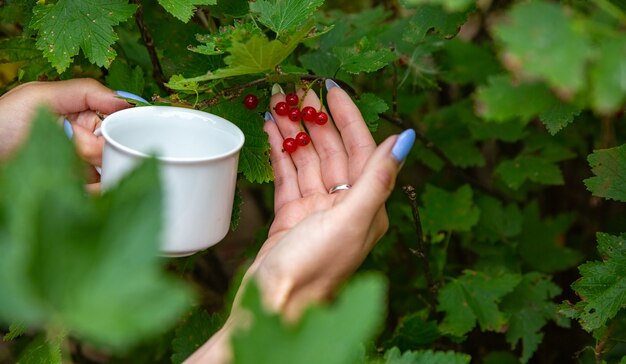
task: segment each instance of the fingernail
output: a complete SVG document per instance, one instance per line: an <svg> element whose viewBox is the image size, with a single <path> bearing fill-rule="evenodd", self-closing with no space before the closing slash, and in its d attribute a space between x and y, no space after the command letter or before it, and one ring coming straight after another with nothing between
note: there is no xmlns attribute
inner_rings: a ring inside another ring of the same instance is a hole
<svg viewBox="0 0 626 364"><path fill-rule="evenodd" d="M64 120L63 129L68 138L71 139L73 138L73 129L69 120L65 119Z"/></svg>
<svg viewBox="0 0 626 364"><path fill-rule="evenodd" d="M265 121L270 121L275 122L275 120L272 114L270 113L272 112L266 112L264 116Z"/></svg>
<svg viewBox="0 0 626 364"><path fill-rule="evenodd" d="M115 91L115 93L119 96L137 101L144 103L148 103L149 105L149 102L140 96L134 94L126 91L117 90L119 91Z"/></svg>
<svg viewBox="0 0 626 364"><path fill-rule="evenodd" d="M402 162L406 158L412 147L415 141L416 135L414 129L407 129L400 134L397 139L392 149L391 153L398 162Z"/></svg>
<svg viewBox="0 0 626 364"><path fill-rule="evenodd" d="M335 87L341 88L334 80L330 79L326 79L325 82L325 86L328 92L329 90Z"/></svg>
<svg viewBox="0 0 626 364"><path fill-rule="evenodd" d="M281 86L277 83L275 83L272 87L272 95L278 94L279 93L284 94L284 92Z"/></svg>

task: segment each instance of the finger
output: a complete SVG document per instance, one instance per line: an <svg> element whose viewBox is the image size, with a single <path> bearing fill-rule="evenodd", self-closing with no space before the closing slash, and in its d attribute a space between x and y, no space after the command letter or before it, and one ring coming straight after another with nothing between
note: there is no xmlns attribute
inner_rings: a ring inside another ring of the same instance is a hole
<svg viewBox="0 0 626 364"><path fill-rule="evenodd" d="M65 114L79 112L88 110L99 111L108 114L132 106L125 101L116 97L115 93L94 79L84 79L76 79L64 81L50 82L41 83L41 98L47 103L59 114Z"/></svg>
<svg viewBox="0 0 626 364"><path fill-rule="evenodd" d="M327 78L326 83L326 87L328 91L327 100L334 122L342 137L349 160L349 173L350 181L356 181L360 175L364 165L376 148L376 144L363 119L359 110L348 94L333 81Z"/></svg>
<svg viewBox="0 0 626 364"><path fill-rule="evenodd" d="M310 145L300 146L293 152L290 155L297 171L299 189L303 197L318 193L327 193L322 180L320 166L320 161L314 146ZM283 139L290 138L295 138L297 134L303 130L299 122L293 122L286 116L281 116L276 114L275 107L278 102L285 101L285 96L279 86L277 91L275 86L273 89L273 95L270 102L270 106L272 113Z"/></svg>
<svg viewBox="0 0 626 364"><path fill-rule="evenodd" d="M87 192L93 195L99 195L101 191L101 184L99 183L93 183L85 185L85 188Z"/></svg>
<svg viewBox="0 0 626 364"><path fill-rule="evenodd" d="M90 164L96 166L100 166L102 162L102 152L104 145L104 140L102 137L94 135L92 127L90 126L84 126L77 123L72 123L73 134L73 138L78 155L84 160ZM93 115L96 119L97 116Z"/></svg>
<svg viewBox="0 0 626 364"><path fill-rule="evenodd" d="M415 140L415 133L412 129L408 129L398 136L393 136L384 141L375 151L364 167L361 176L354 184L351 190L347 193L340 203L341 209L346 209L345 213L350 214L355 222L359 220L360 224L371 223L384 204L392 190L402 162L406 157Z"/></svg>
<svg viewBox="0 0 626 364"><path fill-rule="evenodd" d="M270 146L270 159L274 173L274 184L275 188L274 199L274 207L275 211L280 210L288 202L301 198L301 194L299 189L296 169L291 159L287 153L282 152L282 145L283 139L271 113L267 112L265 117L266 121L263 128L268 135Z"/></svg>
<svg viewBox="0 0 626 364"><path fill-rule="evenodd" d="M307 128L313 144L319 156L322 179L326 191L337 185L350 183L348 172L348 157L342 139L330 118L326 124L320 125L314 122L306 122ZM303 104L303 109L308 106L312 107L316 110L320 110L321 101L313 90L309 90L305 96L303 91L299 92L299 97L304 97ZM325 108L321 110L328 114Z"/></svg>

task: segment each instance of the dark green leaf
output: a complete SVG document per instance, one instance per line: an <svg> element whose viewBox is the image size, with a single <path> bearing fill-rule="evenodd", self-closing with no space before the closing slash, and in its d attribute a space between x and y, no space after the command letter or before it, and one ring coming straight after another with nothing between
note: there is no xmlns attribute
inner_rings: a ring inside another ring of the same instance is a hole
<svg viewBox="0 0 626 364"><path fill-rule="evenodd" d="M161 6L162 6L170 13L180 20L186 23L190 20L194 12L196 6L201 5L215 5L217 0L158 0Z"/></svg>
<svg viewBox="0 0 626 364"><path fill-rule="evenodd" d="M43 335L40 335L32 341L31 341L23 351L17 361L18 364L62 364L63 362L61 352L60 343L49 342Z"/></svg>
<svg viewBox="0 0 626 364"><path fill-rule="evenodd" d="M569 124L573 122L574 118L580 114L581 110L573 105L560 102L557 102L547 109L541 112L539 115L540 120L544 123L550 134L554 135Z"/></svg>
<svg viewBox="0 0 626 364"><path fill-rule="evenodd" d="M59 0L56 4L38 5L35 9L35 15L30 26L38 32L36 46L60 73L68 68L73 59L81 49L88 59L99 66L108 66L117 55L112 45L118 38L112 27L117 25L131 17L136 9L136 5L129 4L124 0L110 0L105 3L94 0L73 1L69 0Z"/></svg>
<svg viewBox="0 0 626 364"><path fill-rule="evenodd" d="M108 87L114 90L123 90L141 96L143 93L145 83L143 71L139 66L132 67L121 61L113 62L105 79Z"/></svg>
<svg viewBox="0 0 626 364"><path fill-rule="evenodd" d="M435 234L441 231L469 231L478 221L480 215L480 211L474 204L472 197L472 190L467 184L452 192L448 192L428 184L422 196L423 206L420 211L424 233Z"/></svg>
<svg viewBox="0 0 626 364"><path fill-rule="evenodd" d="M373 94L369 93L366 93L361 95L359 99L355 101L355 103L361 112L361 113L371 132L375 132L378 128L379 114L388 110L387 104L380 98Z"/></svg>
<svg viewBox="0 0 626 364"><path fill-rule="evenodd" d="M394 347L385 353L385 364L469 364L471 360L470 356L466 354L456 353L452 351L447 351L447 352L427 350L428 351L408 351L401 353L399 349Z"/></svg>
<svg viewBox="0 0 626 364"><path fill-rule="evenodd" d="M624 202L626 202L626 144L618 147L596 151L589 155L587 159L595 176L584 180L587 189L597 196Z"/></svg>
<svg viewBox="0 0 626 364"><path fill-rule="evenodd" d="M522 224L522 215L520 210L516 204L512 203L504 207L500 201L492 197L486 195L482 195L477 199L476 204L480 211L480 218L475 228L477 236L490 242L494 243L500 241L507 241L516 236L521 232Z"/></svg>
<svg viewBox="0 0 626 364"><path fill-rule="evenodd" d="M396 328L390 341L385 346L391 347L396 346L402 350L408 350L415 347L429 345L438 339L440 335L438 329L436 321L426 321L421 314L415 313L403 318L402 319Z"/></svg>
<svg viewBox="0 0 626 364"><path fill-rule="evenodd" d="M562 174L558 166L545 158L532 155L520 155L512 160L505 160L498 165L495 171L496 175L500 176L509 188L516 190L527 180L546 185L560 185L564 183Z"/></svg>
<svg viewBox="0 0 626 364"><path fill-rule="evenodd" d="M485 83L488 77L502 72L502 70L494 54L484 47L455 38L445 43L444 48L444 56L440 57L443 64L442 77L448 82L455 84L469 84L467 83L481 84Z"/></svg>
<svg viewBox="0 0 626 364"><path fill-rule="evenodd" d="M217 314L209 315L203 308L195 308L188 316L180 326L176 329L174 338L172 341L172 349L173 353L171 359L173 364L180 364L208 340L213 334L219 330L223 323L223 319Z"/></svg>

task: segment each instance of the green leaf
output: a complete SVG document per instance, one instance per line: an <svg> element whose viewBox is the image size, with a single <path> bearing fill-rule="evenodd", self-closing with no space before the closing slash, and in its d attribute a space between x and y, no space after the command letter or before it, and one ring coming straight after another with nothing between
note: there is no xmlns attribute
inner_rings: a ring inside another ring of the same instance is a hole
<svg viewBox="0 0 626 364"><path fill-rule="evenodd" d="M420 313L414 313L401 319L394 332L392 337L389 342L384 345L388 347L395 346L402 350L406 350L420 346L430 345L440 337L436 321L426 321Z"/></svg>
<svg viewBox="0 0 626 364"><path fill-rule="evenodd" d="M514 290L521 279L520 275L507 273L493 276L480 272L465 270L463 275L446 284L439 292L438 299L439 303L437 311L447 313L439 328L441 332L457 336L465 336L478 322L482 331L504 331L507 320L506 315L499 311L498 302L508 293Z"/></svg>
<svg viewBox="0 0 626 364"><path fill-rule="evenodd" d="M487 47L468 42L455 38L445 43L441 60L443 68L442 72L442 76L447 82L455 84L483 84L491 76L502 72L502 69L494 54Z"/></svg>
<svg viewBox="0 0 626 364"><path fill-rule="evenodd" d="M305 312L298 323L291 325L285 324L279 316L264 311L258 289L254 284L248 286L241 303L254 317L252 326L246 332L237 332L232 339L235 364L250 363L275 363L324 364L352 363L359 351L361 343L371 338L383 321L385 305L385 281L378 275L369 274L355 277L340 294L336 302L330 306L312 307Z"/></svg>
<svg viewBox="0 0 626 364"><path fill-rule="evenodd" d="M245 137L245 141L239 157L239 172L244 174L247 180L254 183L265 183L273 180L273 171L269 161L269 150L270 148L267 135L263 130L263 120L258 113L249 110L241 105L241 102L225 101L204 110L222 117L236 124L243 132Z"/></svg>
<svg viewBox="0 0 626 364"><path fill-rule="evenodd" d="M457 12L466 10L475 4L475 0L402 0L401 2L406 6L412 6L426 4L434 4L442 6L445 9L450 12Z"/></svg>
<svg viewBox="0 0 626 364"><path fill-rule="evenodd" d="M37 48L35 39L24 37L15 37L0 40L0 61L12 63L17 62L21 63L20 68L21 75L19 76L20 81L25 82L37 80L40 75L51 75L56 76L54 70L44 58L42 52Z"/></svg>
<svg viewBox="0 0 626 364"><path fill-rule="evenodd" d="M619 201L626 202L626 144L617 147L608 149L598 150L588 156L587 160L595 176L584 180L587 189L596 196Z"/></svg>
<svg viewBox="0 0 626 364"><path fill-rule="evenodd" d="M501 178L509 188L516 190L520 188L523 183L527 180L546 185L561 185L564 183L562 174L560 168L555 164L543 157L532 155L527 155L521 154L514 159L501 162L495 170L495 174Z"/></svg>
<svg viewBox="0 0 626 364"><path fill-rule="evenodd" d="M17 364L40 364L44 363L49 364L62 364L63 362L60 345L60 343L51 342L45 339L44 335L40 335L29 343L20 355L17 361Z"/></svg>
<svg viewBox="0 0 626 364"><path fill-rule="evenodd" d="M195 308L179 327L175 331L175 336L172 342L172 354L171 359L173 364L180 364L208 340L213 334L219 330L223 323L223 319L218 314L214 313L210 315L202 308Z"/></svg>
<svg viewBox="0 0 626 364"><path fill-rule="evenodd" d="M509 326L506 332L506 340L515 349L520 340L523 345L522 355L520 359L522 363L527 363L535 352L543 339L543 334L541 330L549 320L554 318L557 313L557 306L552 300L561 293L561 289L552 282L549 277L533 272L523 276L522 280L513 292L504 297L500 306L503 312L509 316Z"/></svg>
<svg viewBox="0 0 626 364"><path fill-rule="evenodd" d="M533 269L541 272L550 273L561 271L566 269L572 267L581 260L581 255L576 251L564 246L565 234L574 220L574 216L570 214L562 214L552 218L541 218L538 203L532 202L525 207L523 211L524 218L521 233L518 238L518 252L521 256L524 262Z"/></svg>
<svg viewBox="0 0 626 364"><path fill-rule="evenodd" d="M496 26L494 30L494 36L504 45L504 57L507 67L514 72L529 78L542 78L550 85L559 90L570 94L579 90L585 85L585 66L591 54L590 44L587 37L566 12L566 8L557 4L540 1L518 3L509 13L508 21Z"/></svg>
<svg viewBox="0 0 626 364"><path fill-rule="evenodd" d="M340 63L340 67L345 71L353 74L357 74L362 72L366 73L376 71L384 67L388 64L396 59L396 55L387 47L381 47L370 41L368 38L364 37L353 45L349 46L334 47L334 52Z"/></svg>
<svg viewBox="0 0 626 364"><path fill-rule="evenodd" d="M597 329L606 324L607 321L615 316L617 312L626 306L626 239L623 235L619 237L603 233L597 233L598 249L603 261L588 262L579 267L581 278L572 284L572 287L581 298L581 302L577 306L581 311L578 316L580 323L585 330L590 331Z"/></svg>
<svg viewBox="0 0 626 364"><path fill-rule="evenodd" d="M324 3L324 0L257 0L250 3L250 11L258 14L258 21L274 31L280 36L299 27L312 18L317 9Z"/></svg>
<svg viewBox="0 0 626 364"><path fill-rule="evenodd" d="M504 207L500 201L490 196L485 195L481 195L475 203L480 210L480 218L475 228L477 237L484 239L492 243L500 241L507 241L516 236L521 232L522 224L522 213L516 204L511 203Z"/></svg>
<svg viewBox="0 0 626 364"><path fill-rule="evenodd" d="M601 43L598 52L601 55L591 67L590 75L591 79L591 100L594 109L600 113L607 114L617 111L623 104L626 94L626 38L619 38L607 40Z"/></svg>
<svg viewBox="0 0 626 364"><path fill-rule="evenodd" d="M427 184L422 197L423 206L420 210L421 219L424 232L434 235L440 231L468 231L479 221L480 212L472 200L472 190L467 184L453 192L449 192Z"/></svg>
<svg viewBox="0 0 626 364"><path fill-rule="evenodd" d="M523 120L528 120L540 113L550 108L558 101L552 93L542 83L525 83L514 85L509 75L497 75L489 78L487 85L479 87L476 94L478 112L481 116L490 121L501 122L509 121L514 118L520 118Z"/></svg>
<svg viewBox="0 0 626 364"><path fill-rule="evenodd" d="M3 340L6 341L10 341L15 339L19 337L25 333L26 329L25 325L12 323L9 327L9 332L4 335Z"/></svg>
<svg viewBox="0 0 626 364"><path fill-rule="evenodd" d="M388 105L382 99L375 95L370 93L363 93L360 97L355 103L361 112L362 115L369 128L370 132L375 132L378 128L379 114L384 112L388 110Z"/></svg>
<svg viewBox="0 0 626 364"><path fill-rule="evenodd" d="M89 61L98 65L108 67L117 54L111 46L118 38L112 27L117 25L131 17L134 13L137 7L124 0L110 0L105 3L95 0L74 1L70 0L59 0L56 4L40 5L35 6L35 14L30 26L38 32L37 47L59 72L65 71L81 49Z"/></svg>
<svg viewBox="0 0 626 364"><path fill-rule="evenodd" d="M217 0L216 5L210 7L212 16L228 16L237 18L246 16L249 12L249 2L246 0Z"/></svg>
<svg viewBox="0 0 626 364"><path fill-rule="evenodd" d="M186 23L190 20L193 15L196 6L201 5L215 5L217 0L158 0L159 4L162 6L170 13L180 20Z"/></svg>
<svg viewBox="0 0 626 364"><path fill-rule="evenodd" d="M3 166L0 176L0 244L0 292L0 319L22 322L30 328L59 327L74 337L116 349L126 348L143 339L159 332L173 324L181 310L187 306L190 293L186 287L163 275L158 256L161 219L161 193L156 162L152 160L133 172L114 189L99 198L93 198L85 194L82 180L83 166L79 164L72 144L55 122L58 118L40 110L35 119L29 140L11 162Z"/></svg>
<svg viewBox="0 0 626 364"><path fill-rule="evenodd" d="M386 352L384 357L385 361L384 364L470 364L471 358L469 355L450 351L445 352L428 350L424 351L407 351L402 354L398 348L394 347Z"/></svg>
<svg viewBox="0 0 626 364"><path fill-rule="evenodd" d="M139 66L132 67L121 61L113 62L105 79L108 87L114 90L123 90L138 95L142 95L144 89L145 83L143 71Z"/></svg>
<svg viewBox="0 0 626 364"><path fill-rule="evenodd" d="M574 118L581 113L582 110L572 105L557 101L557 102L547 109L543 110L539 115L540 120L544 123L547 129L551 135L554 135L568 125L573 122Z"/></svg>

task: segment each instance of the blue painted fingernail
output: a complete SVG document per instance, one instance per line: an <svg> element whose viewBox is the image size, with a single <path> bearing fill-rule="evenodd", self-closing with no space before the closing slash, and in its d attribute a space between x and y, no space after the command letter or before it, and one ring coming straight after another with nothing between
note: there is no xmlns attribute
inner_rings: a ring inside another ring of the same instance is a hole
<svg viewBox="0 0 626 364"><path fill-rule="evenodd" d="M71 139L73 138L73 129L69 120L68 119L64 119L63 129L68 138Z"/></svg>
<svg viewBox="0 0 626 364"><path fill-rule="evenodd" d="M329 91L333 88L336 87L341 88L334 80L330 79L326 79L325 81L325 85L328 92Z"/></svg>
<svg viewBox="0 0 626 364"><path fill-rule="evenodd" d="M414 129L407 129L400 134L397 139L392 149L391 153L396 160L400 162L404 161L411 149L415 141L416 135Z"/></svg>
<svg viewBox="0 0 626 364"><path fill-rule="evenodd" d="M275 122L275 120L272 114L270 113L272 112L266 112L264 116L265 121L270 121Z"/></svg>
<svg viewBox="0 0 626 364"><path fill-rule="evenodd" d="M119 96L126 98L131 99L144 103L149 103L149 102L140 96L134 94L126 91L118 91L120 90L114 92Z"/></svg>

